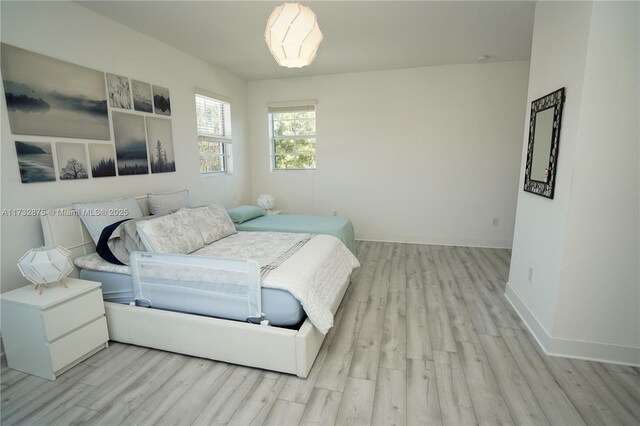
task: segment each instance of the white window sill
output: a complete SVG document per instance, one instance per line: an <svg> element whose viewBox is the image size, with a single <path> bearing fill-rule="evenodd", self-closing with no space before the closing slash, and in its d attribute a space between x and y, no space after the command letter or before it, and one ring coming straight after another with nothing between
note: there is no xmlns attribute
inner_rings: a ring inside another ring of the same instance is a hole
<svg viewBox="0 0 640 426"><path fill-rule="evenodd" d="M219 176L230 175L232 174L225 171L221 171L219 172L214 172L200 173L200 176L203 177L214 177Z"/></svg>
<svg viewBox="0 0 640 426"><path fill-rule="evenodd" d="M318 169L306 169L303 168L299 169L272 169L271 172L314 172Z"/></svg>

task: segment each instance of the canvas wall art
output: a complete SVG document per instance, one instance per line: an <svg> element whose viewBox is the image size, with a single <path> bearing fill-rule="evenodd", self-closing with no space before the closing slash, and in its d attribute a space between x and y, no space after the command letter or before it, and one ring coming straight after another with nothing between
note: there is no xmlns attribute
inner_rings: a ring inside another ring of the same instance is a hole
<svg viewBox="0 0 640 426"><path fill-rule="evenodd" d="M146 137L144 117L143 116L120 112L113 112L113 123L117 163L118 175L125 175L148 174L148 166Z"/></svg>
<svg viewBox="0 0 640 426"><path fill-rule="evenodd" d="M107 87L109 95L109 104L112 108L131 109L131 95L129 83L129 79L126 77L108 73L106 75L107 83Z"/></svg>
<svg viewBox="0 0 640 426"><path fill-rule="evenodd" d="M148 117L146 119L149 151L149 155L152 173L176 172L172 133L171 119Z"/></svg>
<svg viewBox="0 0 640 426"><path fill-rule="evenodd" d="M137 80L132 80L132 84L133 102L134 110L138 111L151 113L153 112L152 101L152 96L151 85Z"/></svg>
<svg viewBox="0 0 640 426"><path fill-rule="evenodd" d="M91 174L93 178L116 176L116 165L114 148L112 144L93 143L89 145L89 152L91 168Z"/></svg>
<svg viewBox="0 0 640 426"><path fill-rule="evenodd" d="M76 143L66 143L56 142L56 151L58 162L59 180L65 180L88 179L88 170L86 156L86 149L84 144Z"/></svg>
<svg viewBox="0 0 640 426"><path fill-rule="evenodd" d="M27 183L56 181L51 142L24 142L16 141L15 143L20 173L22 183Z"/></svg>
<svg viewBox="0 0 640 426"><path fill-rule="evenodd" d="M154 109L156 114L171 116L170 94L168 89L163 87L153 85L153 91Z"/></svg>
<svg viewBox="0 0 640 426"><path fill-rule="evenodd" d="M104 73L2 43L0 47L2 75L10 125L13 134L48 136L103 140L110 140Z"/></svg>

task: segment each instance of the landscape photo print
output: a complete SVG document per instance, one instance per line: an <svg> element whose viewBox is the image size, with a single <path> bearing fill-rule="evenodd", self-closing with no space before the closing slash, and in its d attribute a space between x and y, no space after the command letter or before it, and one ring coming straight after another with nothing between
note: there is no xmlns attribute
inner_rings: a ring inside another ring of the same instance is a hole
<svg viewBox="0 0 640 426"><path fill-rule="evenodd" d="M106 74L107 86L109 93L109 103L112 108L131 109L131 96L129 83L129 79L126 77L108 73Z"/></svg>
<svg viewBox="0 0 640 426"><path fill-rule="evenodd" d="M152 99L151 85L137 80L131 80L132 84L133 102L134 110L138 111L151 113L153 112Z"/></svg>
<svg viewBox="0 0 640 426"><path fill-rule="evenodd" d="M147 131L148 137L149 155L152 173L176 172L172 133L171 120L162 118L146 117Z"/></svg>
<svg viewBox="0 0 640 426"><path fill-rule="evenodd" d="M159 86L153 85L153 95L154 109L156 114L171 116L171 109L169 89Z"/></svg>
<svg viewBox="0 0 640 426"><path fill-rule="evenodd" d="M104 177L109 177L116 176L115 155L113 144L93 143L89 145L89 152L91 167L91 174L93 178Z"/></svg>
<svg viewBox="0 0 640 426"><path fill-rule="evenodd" d="M88 174L85 145L81 143L67 143L57 142L56 147L59 175L60 180L88 179Z"/></svg>
<svg viewBox="0 0 640 426"><path fill-rule="evenodd" d="M104 140L111 138L109 125L104 73L2 43L0 47L2 75L10 125L13 134Z"/></svg>
<svg viewBox="0 0 640 426"><path fill-rule="evenodd" d="M50 142L26 142L16 141L15 143L21 180L22 183L30 183L39 182L56 181L52 150L52 146Z"/></svg>
<svg viewBox="0 0 640 426"><path fill-rule="evenodd" d="M113 112L113 123L116 153L117 162L118 176L131 175L148 174L148 165L146 135L144 116L120 112Z"/></svg>

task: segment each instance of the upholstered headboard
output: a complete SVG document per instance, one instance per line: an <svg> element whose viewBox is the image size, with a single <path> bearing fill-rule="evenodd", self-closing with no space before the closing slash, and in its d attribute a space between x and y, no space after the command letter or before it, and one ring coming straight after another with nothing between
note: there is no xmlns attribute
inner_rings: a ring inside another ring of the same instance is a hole
<svg viewBox="0 0 640 426"><path fill-rule="evenodd" d="M85 227L80 218L72 207L64 207L56 209L51 209L49 214L40 217L43 231L45 246L50 246L52 247L61 246L67 249L71 252L70 256L72 260L78 257L95 252L95 245L88 231ZM147 205L147 195L135 197L139 204L144 217L150 214Z"/></svg>

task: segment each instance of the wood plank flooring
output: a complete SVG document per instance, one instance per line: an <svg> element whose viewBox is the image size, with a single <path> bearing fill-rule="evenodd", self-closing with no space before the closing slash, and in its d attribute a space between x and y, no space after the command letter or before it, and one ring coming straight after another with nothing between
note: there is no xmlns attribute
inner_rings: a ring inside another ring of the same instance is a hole
<svg viewBox="0 0 640 426"><path fill-rule="evenodd" d="M9 369L5 364L0 371L1 425L114 425L118 424L197 425L334 425L506 425L510 424L595 425L640 425L640 369L545 356L503 295L509 268L509 251L505 250L371 242L357 242L357 254L362 266L355 274L308 379L116 343L67 372L52 382Z"/></svg>

